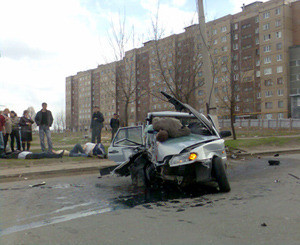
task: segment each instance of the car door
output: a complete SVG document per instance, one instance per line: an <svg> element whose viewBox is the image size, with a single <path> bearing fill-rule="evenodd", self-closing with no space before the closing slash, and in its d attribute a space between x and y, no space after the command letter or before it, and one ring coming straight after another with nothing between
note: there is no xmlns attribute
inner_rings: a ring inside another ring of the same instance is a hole
<svg viewBox="0 0 300 245"><path fill-rule="evenodd" d="M113 161L120 164L128 160L131 155L135 152L136 152L137 148L140 148L144 146L143 137L143 126L135 126L133 127L129 127L119 128L109 148L108 149L108 158Z"/></svg>

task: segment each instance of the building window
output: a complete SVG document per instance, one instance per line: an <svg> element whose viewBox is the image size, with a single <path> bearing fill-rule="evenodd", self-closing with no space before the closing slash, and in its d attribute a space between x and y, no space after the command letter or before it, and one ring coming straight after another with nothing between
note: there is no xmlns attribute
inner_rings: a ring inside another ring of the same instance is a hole
<svg viewBox="0 0 300 245"><path fill-rule="evenodd" d="M226 72L227 71L227 67L225 66L224 65L221 69L222 72Z"/></svg>
<svg viewBox="0 0 300 245"><path fill-rule="evenodd" d="M228 50L227 46L225 46L220 49L224 52L226 52Z"/></svg>
<svg viewBox="0 0 300 245"><path fill-rule="evenodd" d="M282 73L283 71L283 66L278 66L277 69L277 73Z"/></svg>
<svg viewBox="0 0 300 245"><path fill-rule="evenodd" d="M214 42L213 43L214 45L218 43L218 40L216 39L212 41Z"/></svg>
<svg viewBox="0 0 300 245"><path fill-rule="evenodd" d="M279 32L276 32L276 38L281 38L282 36L282 35L281 31L277 31Z"/></svg>
<svg viewBox="0 0 300 245"><path fill-rule="evenodd" d="M269 120L272 119L272 114L267 114L266 113L265 118Z"/></svg>
<svg viewBox="0 0 300 245"><path fill-rule="evenodd" d="M238 65L234 65L234 69L235 71L238 70Z"/></svg>
<svg viewBox="0 0 300 245"><path fill-rule="evenodd" d="M265 57L264 60L264 64L268 64L271 63L271 57L267 56L269 57Z"/></svg>
<svg viewBox="0 0 300 245"><path fill-rule="evenodd" d="M259 34L259 29L258 26L255 30L255 34Z"/></svg>
<svg viewBox="0 0 300 245"><path fill-rule="evenodd" d="M238 48L238 43L234 43L233 46L233 50L237 50Z"/></svg>
<svg viewBox="0 0 300 245"><path fill-rule="evenodd" d="M215 77L214 79L214 83L218 83L218 77Z"/></svg>
<svg viewBox="0 0 300 245"><path fill-rule="evenodd" d="M259 38L257 37L256 36L255 41L256 45L260 44L259 43Z"/></svg>
<svg viewBox="0 0 300 245"><path fill-rule="evenodd" d="M257 99L260 99L261 97L261 93L259 91L257 94Z"/></svg>
<svg viewBox="0 0 300 245"><path fill-rule="evenodd" d="M238 28L238 23L235 23L234 26L234 30L237 30Z"/></svg>
<svg viewBox="0 0 300 245"><path fill-rule="evenodd" d="M268 46L264 46L263 49L264 52L270 52L271 50L271 45L266 45Z"/></svg>
<svg viewBox="0 0 300 245"><path fill-rule="evenodd" d="M263 41L269 41L271 38L271 34L268 34L264 35L263 39L265 40Z"/></svg>
<svg viewBox="0 0 300 245"><path fill-rule="evenodd" d="M240 95L236 95L235 97L235 101L240 101Z"/></svg>
<svg viewBox="0 0 300 245"><path fill-rule="evenodd" d="M280 27L281 25L281 20L276 20L275 23L275 27Z"/></svg>
<svg viewBox="0 0 300 245"><path fill-rule="evenodd" d="M256 71L256 77L260 77L260 71Z"/></svg>
<svg viewBox="0 0 300 245"><path fill-rule="evenodd" d="M218 53L218 49L214 49L214 54L217 54Z"/></svg>
<svg viewBox="0 0 300 245"><path fill-rule="evenodd" d="M198 93L199 96L202 96L204 94L203 90L199 90Z"/></svg>
<svg viewBox="0 0 300 245"><path fill-rule="evenodd" d="M265 108L268 109L272 109L272 102L266 102L265 104Z"/></svg>
<svg viewBox="0 0 300 245"><path fill-rule="evenodd" d="M276 8L278 9L275 9L275 15L279 15L281 13L281 9L280 8Z"/></svg>
<svg viewBox="0 0 300 245"><path fill-rule="evenodd" d="M238 38L238 34L234 34L234 38L232 39L237 40Z"/></svg>
<svg viewBox="0 0 300 245"><path fill-rule="evenodd" d="M234 81L238 81L239 78L239 74L234 74L233 79L234 77Z"/></svg>
<svg viewBox="0 0 300 245"><path fill-rule="evenodd" d="M217 34L217 30L215 28L212 32L213 35L216 35Z"/></svg>
<svg viewBox="0 0 300 245"><path fill-rule="evenodd" d="M270 23L265 24L263 26L263 30L269 30L270 28Z"/></svg>
<svg viewBox="0 0 300 245"><path fill-rule="evenodd" d="M273 84L272 80L270 79L266 80L265 81L265 86L272 86Z"/></svg>
<svg viewBox="0 0 300 245"><path fill-rule="evenodd" d="M283 108L284 106L284 105L283 101L278 101L278 108Z"/></svg>
<svg viewBox="0 0 300 245"><path fill-rule="evenodd" d="M281 77L279 78L277 78L277 84L283 84L283 78Z"/></svg>
<svg viewBox="0 0 300 245"><path fill-rule="evenodd" d="M226 42L227 41L227 37L226 36L222 36L224 37L221 37L221 42Z"/></svg>
<svg viewBox="0 0 300 245"><path fill-rule="evenodd" d="M222 26L224 27L221 27L221 32L223 32L227 31L227 27L226 26Z"/></svg>
<svg viewBox="0 0 300 245"><path fill-rule="evenodd" d="M241 26L243 27L240 28L245 29L251 27L251 25L252 24L248 23Z"/></svg>
<svg viewBox="0 0 300 245"><path fill-rule="evenodd" d="M272 74L272 68L265 68L264 71L264 75L268 75Z"/></svg>
<svg viewBox="0 0 300 245"><path fill-rule="evenodd" d="M272 97L273 96L273 92L271 91L265 91L265 97Z"/></svg>
<svg viewBox="0 0 300 245"><path fill-rule="evenodd" d="M282 113L278 113L278 119L283 119L284 118L284 114Z"/></svg>
<svg viewBox="0 0 300 245"><path fill-rule="evenodd" d="M282 43L277 43L276 45L276 49L279 50L283 49L282 48Z"/></svg>
<svg viewBox="0 0 300 245"><path fill-rule="evenodd" d="M257 60L256 62L256 66L260 66L260 60Z"/></svg>
<svg viewBox="0 0 300 245"><path fill-rule="evenodd" d="M259 17L257 15L255 18L255 23L259 23Z"/></svg>
<svg viewBox="0 0 300 245"><path fill-rule="evenodd" d="M235 111L239 111L240 109L240 107L239 106L235 106Z"/></svg>
<svg viewBox="0 0 300 245"><path fill-rule="evenodd" d="M239 60L238 59L238 54L234 54L233 59L235 61Z"/></svg>
<svg viewBox="0 0 300 245"><path fill-rule="evenodd" d="M263 13L263 18L266 19L270 17L270 12L267 12Z"/></svg>
<svg viewBox="0 0 300 245"><path fill-rule="evenodd" d="M278 54L280 55L277 55L277 61L282 61L282 54Z"/></svg>
<svg viewBox="0 0 300 245"><path fill-rule="evenodd" d="M284 90L282 89L278 89L277 93L279 97L280 96L283 96L284 92Z"/></svg>

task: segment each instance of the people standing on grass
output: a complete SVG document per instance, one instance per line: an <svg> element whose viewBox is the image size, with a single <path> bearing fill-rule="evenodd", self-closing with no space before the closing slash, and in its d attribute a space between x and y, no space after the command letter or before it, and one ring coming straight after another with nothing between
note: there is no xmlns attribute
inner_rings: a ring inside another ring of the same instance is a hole
<svg viewBox="0 0 300 245"><path fill-rule="evenodd" d="M0 155L4 153L4 140L3 136L5 133L5 123L6 119L5 118L2 114L2 111L0 114Z"/></svg>
<svg viewBox="0 0 300 245"><path fill-rule="evenodd" d="M47 103L43 102L45 103L42 103L42 110L41 110L36 114L35 121L37 125L38 127L39 125L39 131L40 143L42 151L45 152L46 150L44 139L45 134L46 135L48 147L48 152L52 152L53 148L53 144L52 144L50 127L51 127L53 122L53 118L52 114L50 110L47 110Z"/></svg>
<svg viewBox="0 0 300 245"><path fill-rule="evenodd" d="M92 132L92 143L95 143L95 139L97 138L97 143L101 143L101 131L103 127L104 118L102 113L100 112L100 108L97 106L96 105L93 109L93 115L92 115L90 128Z"/></svg>
<svg viewBox="0 0 300 245"><path fill-rule="evenodd" d="M14 143L16 139L17 150L20 151L21 149L20 137L19 124L20 120L17 115L14 111L11 111L10 115L12 123L11 141L11 151L14 152Z"/></svg>
<svg viewBox="0 0 300 245"><path fill-rule="evenodd" d="M112 119L111 117L110 124L112 134L111 137L111 141L113 140L114 136L114 135L117 131L119 127L120 123L119 119L118 118L118 114L116 113L115 112Z"/></svg>
<svg viewBox="0 0 300 245"><path fill-rule="evenodd" d="M11 139L12 126L12 122L9 116L10 112L11 111L7 108L5 109L4 110L2 115L4 116L5 120L5 133L3 134L4 144L4 152L6 152L6 147L8 142L9 136Z"/></svg>
<svg viewBox="0 0 300 245"><path fill-rule="evenodd" d="M29 111L28 110L24 110L23 115L20 120L19 125L21 128L21 132L22 148L24 152L25 150L25 145L26 147L26 151L30 151L30 146L32 139L32 124L35 122L30 118L29 113Z"/></svg>

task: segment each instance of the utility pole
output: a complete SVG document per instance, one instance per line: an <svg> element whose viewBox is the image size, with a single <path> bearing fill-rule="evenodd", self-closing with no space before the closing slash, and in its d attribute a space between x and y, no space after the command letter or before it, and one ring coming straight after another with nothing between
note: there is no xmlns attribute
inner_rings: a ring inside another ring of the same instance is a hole
<svg viewBox="0 0 300 245"><path fill-rule="evenodd" d="M213 88L214 83L213 79L212 70L212 59L208 45L207 38L206 26L205 19L203 3L203 0L197 0L198 13L199 29L202 42L203 52L202 54L203 58L204 75L205 79L206 97L206 106L207 114L215 115L217 114L216 109L216 105L214 93Z"/></svg>

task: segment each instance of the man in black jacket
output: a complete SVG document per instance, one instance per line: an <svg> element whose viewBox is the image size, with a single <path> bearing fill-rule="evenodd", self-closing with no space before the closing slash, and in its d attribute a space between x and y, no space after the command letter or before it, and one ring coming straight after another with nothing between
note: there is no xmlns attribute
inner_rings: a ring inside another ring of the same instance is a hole
<svg viewBox="0 0 300 245"><path fill-rule="evenodd" d="M41 110L36 114L35 121L37 125L38 127L39 125L39 131L40 143L42 151L45 152L46 150L45 144L44 141L44 135L46 134L48 146L48 152L52 152L53 148L51 137L50 127L52 126L53 120L52 114L50 110L47 110L47 103L43 102L45 103L42 103L42 110Z"/></svg>
<svg viewBox="0 0 300 245"><path fill-rule="evenodd" d="M90 127L92 132L92 138L91 142L94 143L95 143L95 138L97 138L97 142L98 144L101 143L101 131L103 127L104 118L102 112L101 114L100 110L98 106L95 106L93 109L93 114L91 119L91 123Z"/></svg>
<svg viewBox="0 0 300 245"><path fill-rule="evenodd" d="M114 135L117 131L119 127L120 121L119 123L118 114L116 113L114 113L113 119L112 117L110 121L111 133L112 131L111 141L113 140L114 136Z"/></svg>

